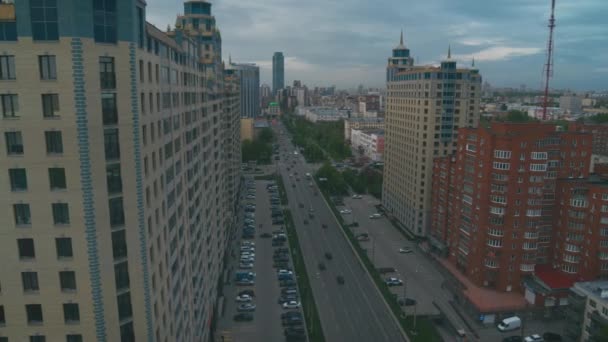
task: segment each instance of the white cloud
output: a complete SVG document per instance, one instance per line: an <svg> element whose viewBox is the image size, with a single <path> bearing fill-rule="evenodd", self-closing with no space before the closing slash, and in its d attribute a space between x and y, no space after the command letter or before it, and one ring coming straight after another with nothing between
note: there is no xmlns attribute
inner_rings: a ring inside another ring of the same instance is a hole
<svg viewBox="0 0 608 342"><path fill-rule="evenodd" d="M466 38L457 42L459 43L466 46L474 46L491 45L495 45L500 44L504 42L504 39L500 38Z"/></svg>
<svg viewBox="0 0 608 342"><path fill-rule="evenodd" d="M468 54L456 54L452 57L458 60L471 61L473 58L477 61L502 61L523 56L535 55L542 52L543 48L533 47L520 47L498 46L492 47Z"/></svg>

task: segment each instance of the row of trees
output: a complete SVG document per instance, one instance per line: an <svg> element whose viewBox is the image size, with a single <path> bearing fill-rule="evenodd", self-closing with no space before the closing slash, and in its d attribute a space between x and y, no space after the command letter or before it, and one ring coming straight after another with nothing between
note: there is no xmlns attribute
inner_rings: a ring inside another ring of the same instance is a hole
<svg viewBox="0 0 608 342"><path fill-rule="evenodd" d="M244 140L242 143L242 162L257 161L258 164L270 164L272 161L273 147L272 145L275 139L273 131L269 128L264 128L255 140Z"/></svg>
<svg viewBox="0 0 608 342"><path fill-rule="evenodd" d="M291 133L295 144L303 149L303 153L309 162L320 162L327 159L327 155L334 160L342 160L351 157L352 154L349 146L344 139L344 121L334 122L312 123L300 117L290 116L284 116L284 124Z"/></svg>
<svg viewBox="0 0 608 342"><path fill-rule="evenodd" d="M325 162L321 168L317 172L316 176L319 178L326 178L327 180L319 183L321 188L326 191L335 196L344 196L349 194L349 187L356 193L362 194L367 193L381 199L382 189L382 183L383 179L382 174L372 169L367 168L359 172L350 169L340 172L328 162Z"/></svg>

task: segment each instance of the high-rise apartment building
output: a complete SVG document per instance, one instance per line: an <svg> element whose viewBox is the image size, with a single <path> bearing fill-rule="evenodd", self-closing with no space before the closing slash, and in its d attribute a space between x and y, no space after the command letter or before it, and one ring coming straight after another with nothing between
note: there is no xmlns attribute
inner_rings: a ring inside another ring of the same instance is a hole
<svg viewBox="0 0 608 342"><path fill-rule="evenodd" d="M205 1L185 1L184 16L179 16L174 31L164 33L146 22L146 3L142 0L34 0L0 4L4 34L0 34L2 45L0 84L2 109L0 166L0 206L6 209L0 220L0 256L5 262L0 275L0 309L3 319L0 336L11 341L204 341L209 339L231 217L227 176L235 178L239 169L227 168L224 118L235 113L224 111L224 90L220 35L211 12L211 4Z"/></svg>
<svg viewBox="0 0 608 342"><path fill-rule="evenodd" d="M601 214L602 210L608 211L607 195L608 183L596 177L589 178L589 161L591 154L591 134L563 131L554 125L538 123L493 123L491 127L465 128L459 130L457 151L454 155L435 159L433 186L433 219L430 237L432 244L444 251L450 261L476 285L503 291L522 291L524 277L532 275L538 265L546 265L562 272L564 276L575 276L581 280L600 275L600 265L594 260L600 251L600 221L605 219L607 240L608 238L608 214Z"/></svg>
<svg viewBox="0 0 608 342"><path fill-rule="evenodd" d="M241 170L241 133L240 135L241 125L240 113L241 109L240 102L241 97L240 92L240 82L238 73L231 69L224 70L224 100L223 107L224 113L223 118L224 124L223 131L226 135L224 142L225 156L224 160L226 164L226 182L228 201L228 206L232 211L225 214L232 218L237 216L238 195L240 186Z"/></svg>
<svg viewBox="0 0 608 342"><path fill-rule="evenodd" d="M430 223L431 193L433 158L452 154L455 150L458 127L477 127L479 116L481 77L476 69L457 68L449 53L447 59L441 62L441 66L415 66L409 50L403 43L403 35L399 45L394 49L387 66L387 85L385 167L382 201L387 211L412 233L419 236L425 236Z"/></svg>
<svg viewBox="0 0 608 342"><path fill-rule="evenodd" d="M284 88L284 83L285 79L284 72L284 57L282 52L275 52L273 56L273 61L272 59L273 67L272 73L273 77L273 82L272 84L273 94L276 95L278 91Z"/></svg>
<svg viewBox="0 0 608 342"><path fill-rule="evenodd" d="M257 118L260 114L260 76L259 67L254 64L242 63L233 63L231 62L228 67L230 69L234 69L240 81L240 114L242 118Z"/></svg>

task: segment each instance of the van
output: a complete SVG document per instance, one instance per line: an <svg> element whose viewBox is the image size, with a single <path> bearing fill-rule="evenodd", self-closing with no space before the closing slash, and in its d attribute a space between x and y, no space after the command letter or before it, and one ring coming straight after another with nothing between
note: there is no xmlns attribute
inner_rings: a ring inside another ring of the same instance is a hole
<svg viewBox="0 0 608 342"><path fill-rule="evenodd" d="M497 327L499 331L505 332L506 331L510 331L518 329L521 327L521 320L518 316L514 316L512 317L506 318L501 321L498 325Z"/></svg>

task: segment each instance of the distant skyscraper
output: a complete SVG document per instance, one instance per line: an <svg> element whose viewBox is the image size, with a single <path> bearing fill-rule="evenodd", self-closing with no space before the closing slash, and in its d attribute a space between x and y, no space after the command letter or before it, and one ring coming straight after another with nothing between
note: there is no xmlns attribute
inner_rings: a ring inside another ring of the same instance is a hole
<svg viewBox="0 0 608 342"><path fill-rule="evenodd" d="M402 35L400 43L393 51L392 57L388 59L387 76L386 133L385 171L382 198L383 204L406 228L416 235L424 236L430 223L431 189L433 158L450 154L456 150L455 141L458 127L474 127L478 125L479 115L481 79L477 69L456 69L456 60L452 60L449 51L447 60L442 61L440 66L414 66L414 61L404 44Z"/></svg>
<svg viewBox="0 0 608 342"><path fill-rule="evenodd" d="M254 64L249 64L245 63L239 64L230 62L229 68L235 70L240 79L240 115L244 118L255 118L260 115L260 86L259 67Z"/></svg>
<svg viewBox="0 0 608 342"><path fill-rule="evenodd" d="M273 85L272 83L273 90L273 94L276 94L278 90L284 88L284 57L282 52L275 52L273 56Z"/></svg>

